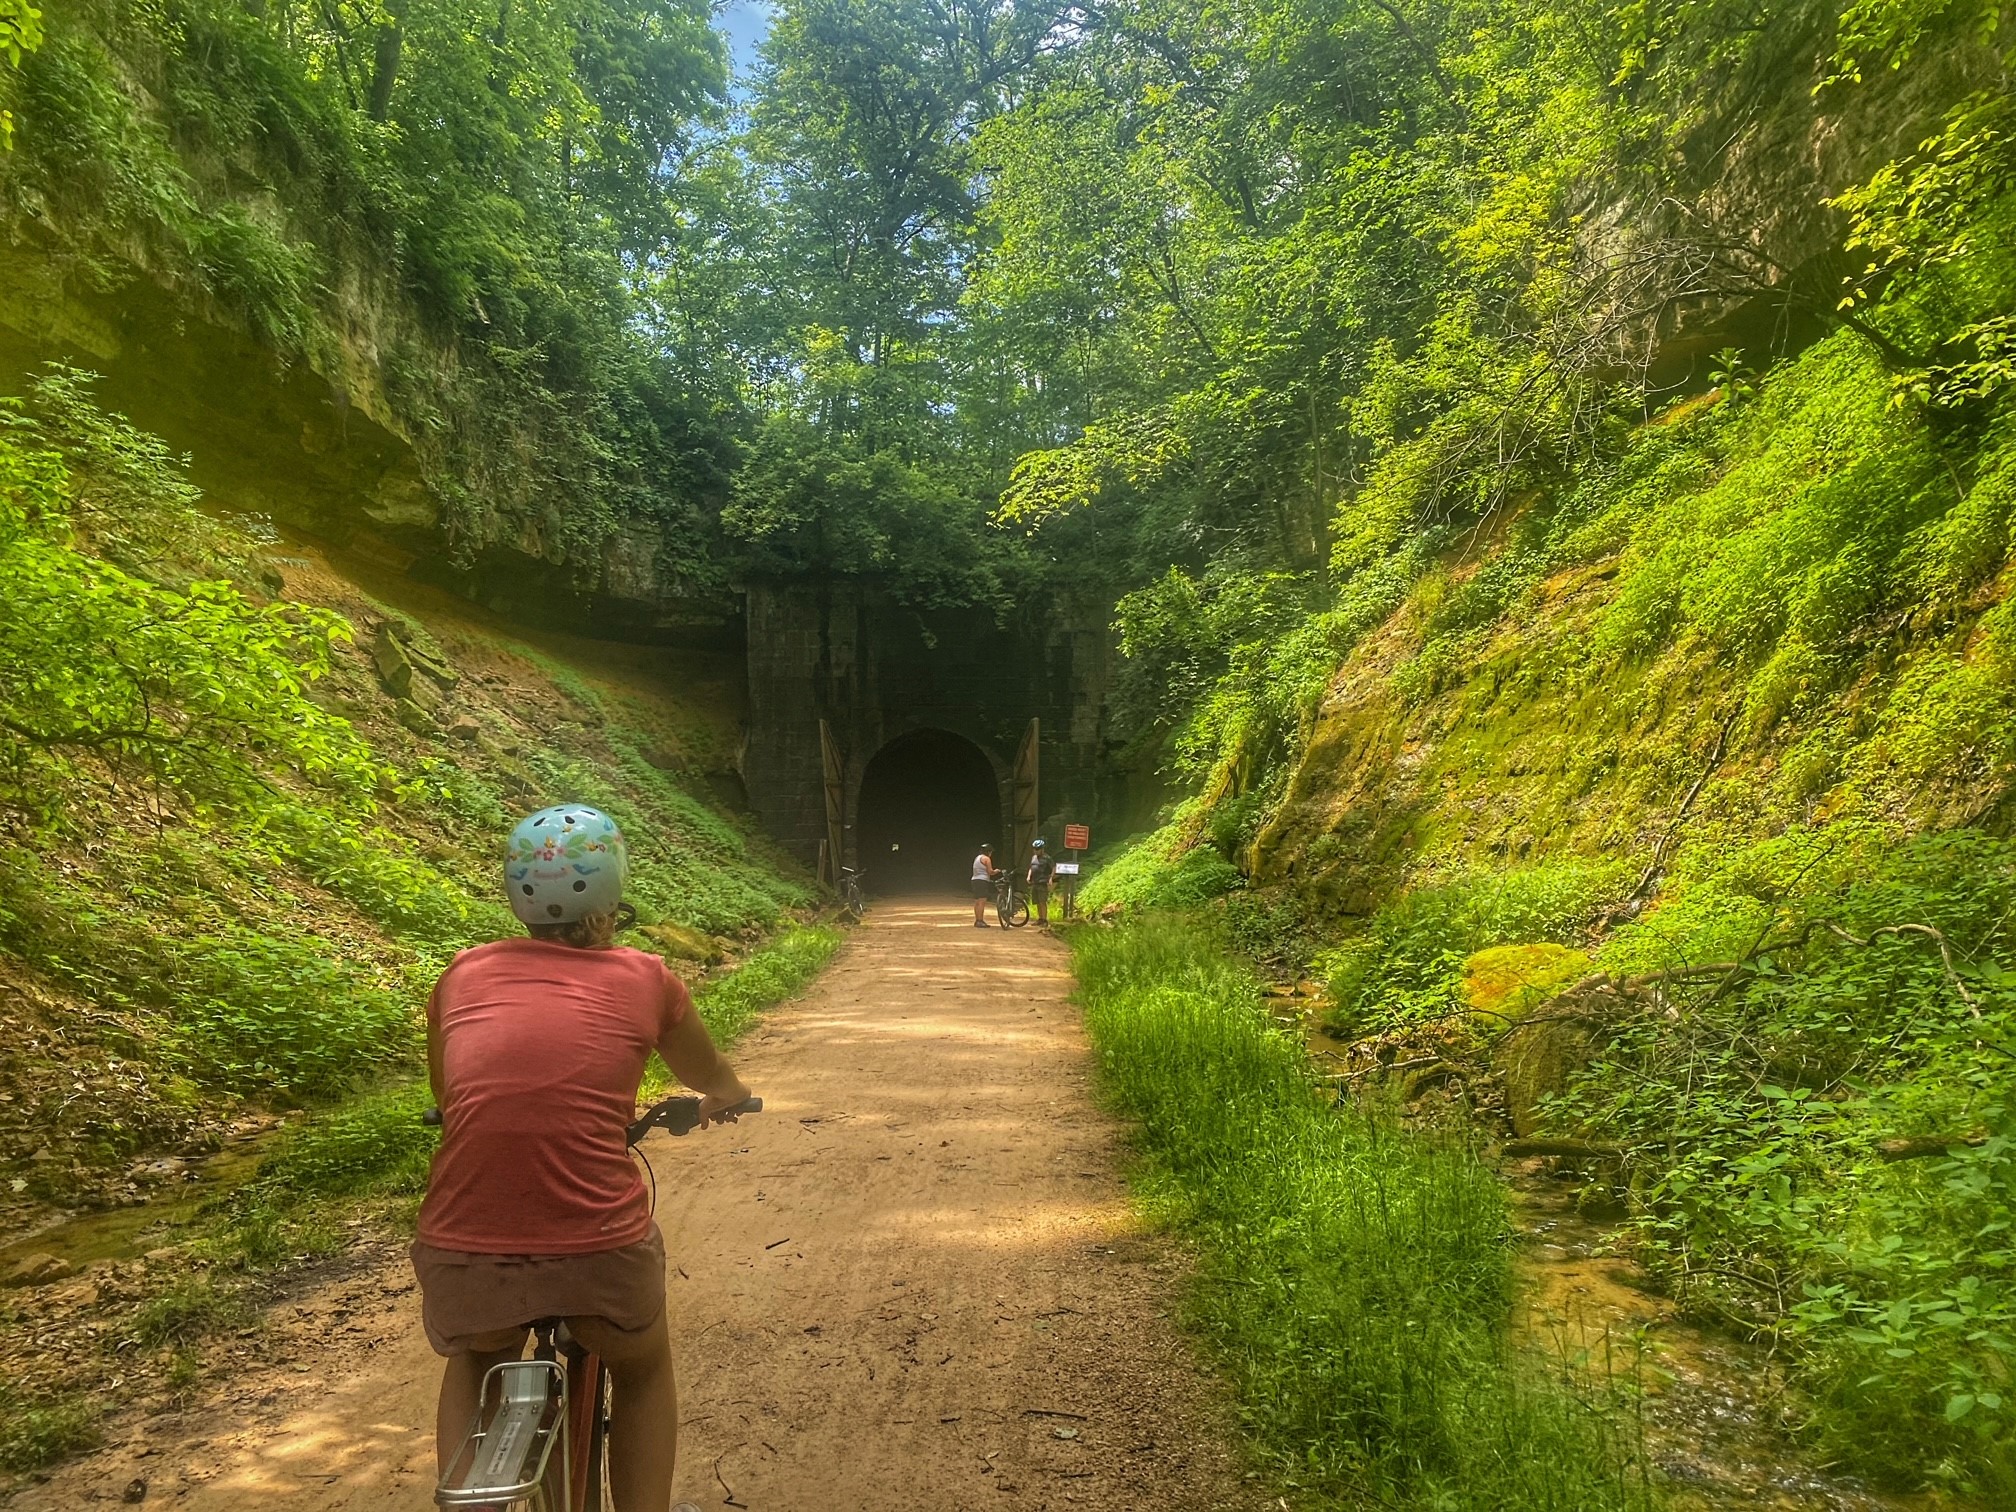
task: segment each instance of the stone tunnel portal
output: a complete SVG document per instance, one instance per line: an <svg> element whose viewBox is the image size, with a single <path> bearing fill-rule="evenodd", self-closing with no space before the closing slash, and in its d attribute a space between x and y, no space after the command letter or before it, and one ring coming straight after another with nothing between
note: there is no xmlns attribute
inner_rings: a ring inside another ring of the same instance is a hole
<svg viewBox="0 0 2016 1512"><path fill-rule="evenodd" d="M882 747L867 764L859 788L855 851L866 870L869 891L884 894L964 891L971 861L980 844L991 840L1002 853L1000 785L992 761L970 740L942 729L926 728L898 737Z"/></svg>

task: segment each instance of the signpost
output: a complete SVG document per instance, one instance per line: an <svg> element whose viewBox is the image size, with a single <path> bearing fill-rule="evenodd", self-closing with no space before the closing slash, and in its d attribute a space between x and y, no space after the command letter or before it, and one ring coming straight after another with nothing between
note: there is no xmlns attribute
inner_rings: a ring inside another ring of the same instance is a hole
<svg viewBox="0 0 2016 1512"><path fill-rule="evenodd" d="M1071 854L1071 861L1057 865L1056 872L1064 878L1063 915L1067 920L1075 917L1075 896L1080 868L1081 853L1089 848L1089 829L1088 825L1067 823L1064 828L1064 846Z"/></svg>

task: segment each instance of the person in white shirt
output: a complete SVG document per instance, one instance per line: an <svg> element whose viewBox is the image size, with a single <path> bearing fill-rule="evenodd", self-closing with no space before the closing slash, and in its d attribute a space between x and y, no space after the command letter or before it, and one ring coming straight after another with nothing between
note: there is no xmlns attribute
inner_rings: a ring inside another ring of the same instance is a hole
<svg viewBox="0 0 2016 1512"><path fill-rule="evenodd" d="M984 916L987 901L993 893L998 872L993 861L991 844L984 844L973 860L971 879L975 928L988 928Z"/></svg>

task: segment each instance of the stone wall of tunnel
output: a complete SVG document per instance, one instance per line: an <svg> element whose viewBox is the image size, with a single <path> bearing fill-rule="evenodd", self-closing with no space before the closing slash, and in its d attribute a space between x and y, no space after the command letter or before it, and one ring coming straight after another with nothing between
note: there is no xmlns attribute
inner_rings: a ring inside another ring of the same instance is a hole
<svg viewBox="0 0 2016 1512"><path fill-rule="evenodd" d="M988 609L919 610L902 604L872 583L752 582L747 589L748 721L742 768L751 806L766 829L808 864L816 861L826 825L819 722L827 720L844 764L846 860L854 862L862 779L871 760L892 741L917 730L941 729L971 741L991 761L1002 783L1002 842L1009 839L1006 781L1029 719L1040 719L1040 811L1043 831L1056 846L1065 821L1093 823L1124 809L1124 781L1104 744L1103 710L1114 664L1110 602L1061 599L1020 604L1004 622Z"/></svg>

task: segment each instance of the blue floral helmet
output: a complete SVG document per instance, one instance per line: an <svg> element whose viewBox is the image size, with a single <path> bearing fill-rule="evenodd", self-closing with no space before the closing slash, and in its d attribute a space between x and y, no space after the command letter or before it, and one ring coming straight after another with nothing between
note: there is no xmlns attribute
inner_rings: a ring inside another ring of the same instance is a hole
<svg viewBox="0 0 2016 1512"><path fill-rule="evenodd" d="M619 827L606 814L585 804L573 803L549 807L526 817L513 828L507 846L505 881L507 897L516 918L528 925L559 924L614 910L621 901L627 873L627 851Z"/></svg>

